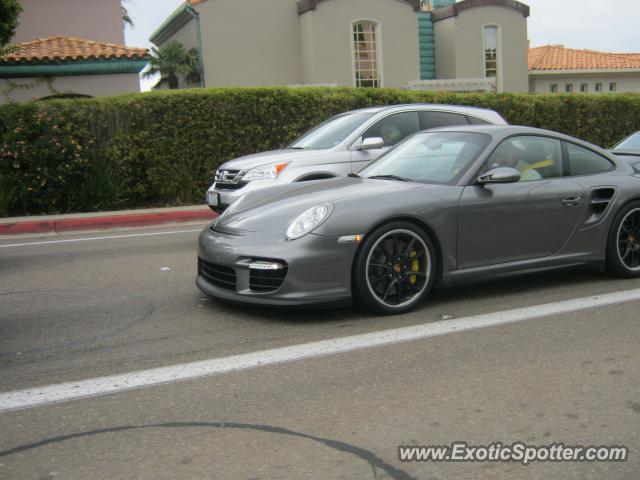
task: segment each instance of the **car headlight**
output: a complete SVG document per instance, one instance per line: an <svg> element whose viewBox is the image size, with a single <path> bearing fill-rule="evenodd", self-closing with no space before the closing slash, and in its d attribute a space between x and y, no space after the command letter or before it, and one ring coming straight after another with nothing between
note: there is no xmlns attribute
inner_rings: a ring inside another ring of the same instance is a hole
<svg viewBox="0 0 640 480"><path fill-rule="evenodd" d="M314 230L320 225L329 217L333 210L333 204L329 203L315 206L305 211L291 222L286 233L286 238L289 240L294 240L300 238Z"/></svg>
<svg viewBox="0 0 640 480"><path fill-rule="evenodd" d="M289 165L289 162L283 162L285 163L272 164L264 165L256 167L250 170L243 176L242 181L248 181L264 179L273 179L277 178L280 173Z"/></svg>

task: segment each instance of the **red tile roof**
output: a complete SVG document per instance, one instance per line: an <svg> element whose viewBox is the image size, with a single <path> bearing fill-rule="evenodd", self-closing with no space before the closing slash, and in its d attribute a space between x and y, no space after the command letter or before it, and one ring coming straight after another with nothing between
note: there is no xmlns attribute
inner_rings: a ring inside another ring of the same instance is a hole
<svg viewBox="0 0 640 480"><path fill-rule="evenodd" d="M40 62L74 60L115 59L145 59L149 57L148 49L131 47L115 44L62 36L53 36L46 38L16 44L14 50L8 55L1 59L2 62Z"/></svg>
<svg viewBox="0 0 640 480"><path fill-rule="evenodd" d="M640 53L620 53L622 54L617 54L636 60L640 60Z"/></svg>
<svg viewBox="0 0 640 480"><path fill-rule="evenodd" d="M528 59L529 70L608 70L631 69L640 69L640 53L611 53L588 50L582 50L566 48L559 45L549 45L530 49Z"/></svg>

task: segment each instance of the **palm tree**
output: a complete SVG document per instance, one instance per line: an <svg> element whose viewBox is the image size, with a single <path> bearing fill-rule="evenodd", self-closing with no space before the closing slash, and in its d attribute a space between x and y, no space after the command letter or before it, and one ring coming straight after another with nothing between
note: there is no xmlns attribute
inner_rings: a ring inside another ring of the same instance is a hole
<svg viewBox="0 0 640 480"><path fill-rule="evenodd" d="M134 22L129 14L127 9L123 6L121 6L122 19L124 26L128 26L132 28L135 26Z"/></svg>
<svg viewBox="0 0 640 480"><path fill-rule="evenodd" d="M179 89L179 76L183 76L188 83L196 83L200 81L201 75L200 64L197 49L193 48L187 51L181 43L175 40L170 42L161 48L152 47L152 55L149 61L147 70L142 74L146 79L160 74L160 80L156 85L167 84L170 89Z"/></svg>
<svg viewBox="0 0 640 480"><path fill-rule="evenodd" d="M131 0L121 0L121 14L123 23L123 27L129 26L129 27L134 29L135 25L132 18L129 13L128 10L122 3L127 3Z"/></svg>

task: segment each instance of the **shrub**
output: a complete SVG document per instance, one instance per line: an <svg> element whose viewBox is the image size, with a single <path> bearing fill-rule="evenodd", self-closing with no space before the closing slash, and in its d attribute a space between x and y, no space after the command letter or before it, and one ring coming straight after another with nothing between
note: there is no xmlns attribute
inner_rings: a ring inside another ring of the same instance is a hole
<svg viewBox="0 0 640 480"><path fill-rule="evenodd" d="M640 95L539 95L517 94L458 94L378 89L272 87L253 88L203 89L145 93L93 99L56 100L0 106L0 214L52 213L87 210L200 203L216 168L224 161L246 154L281 148L307 129L332 115L352 109L379 105L420 102L479 106L496 110L511 123L551 129L579 137L606 147L640 128Z"/></svg>

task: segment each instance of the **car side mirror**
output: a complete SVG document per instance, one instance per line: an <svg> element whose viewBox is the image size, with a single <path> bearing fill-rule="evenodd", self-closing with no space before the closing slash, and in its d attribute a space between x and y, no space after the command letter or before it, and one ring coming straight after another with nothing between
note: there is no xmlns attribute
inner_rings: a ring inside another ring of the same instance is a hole
<svg viewBox="0 0 640 480"><path fill-rule="evenodd" d="M361 144L356 148L361 151L380 149L384 147L384 142L383 138L379 137L370 137L364 139Z"/></svg>
<svg viewBox="0 0 640 480"><path fill-rule="evenodd" d="M500 168L495 168L478 177L477 184L482 185L501 183L515 183L521 180L521 173L517 169L508 167L498 167Z"/></svg>

